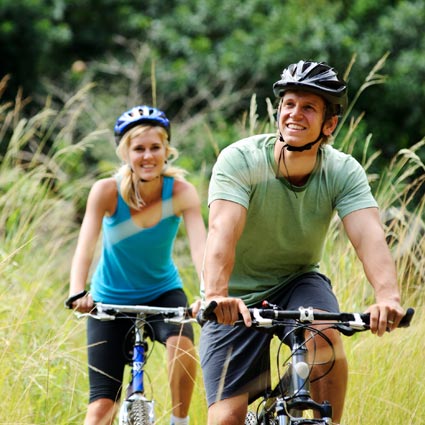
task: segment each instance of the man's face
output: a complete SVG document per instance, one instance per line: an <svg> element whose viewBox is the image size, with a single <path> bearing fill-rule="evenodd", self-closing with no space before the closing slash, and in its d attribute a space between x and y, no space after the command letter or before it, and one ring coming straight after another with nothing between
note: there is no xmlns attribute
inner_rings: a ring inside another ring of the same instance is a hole
<svg viewBox="0 0 425 425"><path fill-rule="evenodd" d="M312 141L316 140L320 133L325 115L325 102L320 96L308 92L298 91L287 91L282 99L279 110L279 128L285 141L291 145L296 146L301 146ZM323 134L327 136L331 134L336 125L332 124L334 119L328 120L323 128Z"/></svg>

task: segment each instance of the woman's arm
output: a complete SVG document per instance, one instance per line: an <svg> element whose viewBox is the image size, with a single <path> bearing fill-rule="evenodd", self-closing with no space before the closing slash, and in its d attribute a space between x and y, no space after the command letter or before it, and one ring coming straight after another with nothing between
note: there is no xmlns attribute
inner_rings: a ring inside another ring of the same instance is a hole
<svg viewBox="0 0 425 425"><path fill-rule="evenodd" d="M189 243L192 260L198 275L198 278L201 279L201 274L205 247L206 235L206 231L205 224L202 217L201 210L201 203L195 187L191 184L187 182L183 182L179 181L176 185L177 186L175 203L178 214L182 214L184 221Z"/></svg>
<svg viewBox="0 0 425 425"><path fill-rule="evenodd" d="M103 218L105 214L109 214L115 210L117 192L115 179L105 179L97 181L93 186L88 197L85 213L81 227L76 248L72 262L70 276L70 286L69 295L72 296L83 291L85 288L100 232ZM88 311L94 306L91 297L85 297L73 302L73 307L82 312Z"/></svg>

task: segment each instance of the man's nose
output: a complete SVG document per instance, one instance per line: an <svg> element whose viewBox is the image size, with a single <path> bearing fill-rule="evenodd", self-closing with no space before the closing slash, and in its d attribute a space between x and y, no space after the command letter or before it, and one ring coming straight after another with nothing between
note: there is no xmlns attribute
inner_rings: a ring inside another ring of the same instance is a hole
<svg viewBox="0 0 425 425"><path fill-rule="evenodd" d="M296 118L300 117L302 114L302 110L301 106L297 105L296 106L295 105L291 111L290 116Z"/></svg>

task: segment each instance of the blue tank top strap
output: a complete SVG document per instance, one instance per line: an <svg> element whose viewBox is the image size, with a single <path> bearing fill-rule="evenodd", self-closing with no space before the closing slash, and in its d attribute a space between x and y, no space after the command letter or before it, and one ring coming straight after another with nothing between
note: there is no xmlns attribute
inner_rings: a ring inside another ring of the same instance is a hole
<svg viewBox="0 0 425 425"><path fill-rule="evenodd" d="M162 219L176 215L175 214L173 208L172 195L173 193L174 177L164 176L163 180L162 201Z"/></svg>
<svg viewBox="0 0 425 425"><path fill-rule="evenodd" d="M174 178L169 176L164 176L163 181L162 200L165 200L172 197L173 192Z"/></svg>
<svg viewBox="0 0 425 425"><path fill-rule="evenodd" d="M131 218L131 214L127 204L125 202L121 195L120 188L122 177L123 176L117 175L116 174L115 179L117 187L117 204L116 209L114 215L117 221L119 222L130 219Z"/></svg>

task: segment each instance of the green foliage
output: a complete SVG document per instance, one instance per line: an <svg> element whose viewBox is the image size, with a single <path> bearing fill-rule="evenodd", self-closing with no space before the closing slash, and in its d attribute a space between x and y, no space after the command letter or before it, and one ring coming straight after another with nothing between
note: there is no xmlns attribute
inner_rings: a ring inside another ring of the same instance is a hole
<svg viewBox="0 0 425 425"><path fill-rule="evenodd" d="M412 1L400 1L384 3L369 2L363 0L354 2L352 18L361 23L352 35L356 42L357 61L360 67L370 66L381 56L386 52L390 53L385 68L388 78L384 86L369 91L359 102L359 109L366 111L369 130L374 133L374 145L379 147L387 160L395 154L399 149L408 147L410 143L419 141L425 135L425 126L421 117L425 112L424 100L425 92L422 82L425 74L425 61L423 56L420 52L425 44L425 35L421 29L425 18L425 4L424 0Z"/></svg>
<svg viewBox="0 0 425 425"><path fill-rule="evenodd" d="M82 89L71 95L52 84L52 100L49 96L41 109L26 117L27 101L18 95L14 103L0 103L0 140L5 148L0 166L0 359L2 372L0 376L0 418L8 423L33 424L82 424L87 400L87 382L84 322L76 320L62 305L67 293L69 267L78 231L77 214L84 207L87 191L95 177L111 171L114 164L111 132L112 110L125 104L131 94L131 89L113 99L82 81ZM367 170L382 209L387 234L397 265L404 306L414 306L417 312L411 328L395 332L379 340L375 336L363 334L345 341L350 367L350 382L344 421L357 424L359 415L369 423L425 423L422 407L424 403L423 370L417 366L422 361L424 324L425 228L424 222L425 198L419 195L424 185L423 141L398 151L391 162L377 174L373 166L380 153L374 149L369 150L371 141L364 129L363 116L352 113L337 137L336 144L348 152L355 152ZM232 141L256 132L274 131L273 106L269 100L264 102L267 113L263 114L258 106L263 101L254 94L247 96L249 107L233 125L224 119L226 115L219 106L232 104L240 93L229 92L212 99L208 115L201 109L187 120L175 118L173 129L173 143L182 148L180 164L191 168L190 177L200 192L206 218L206 195L209 171L218 152ZM341 223L335 220L330 231L323 258L322 270L330 276L343 309L363 311L372 299L372 293L352 247L340 230ZM158 402L157 411L159 423L168 424L169 398L163 346L157 345L148 370ZM176 259L191 299L197 296L199 283L193 268L182 230L176 242ZM190 416L193 425L204 425L206 421L205 395L199 370ZM94 157L104 159L101 170L91 168L84 162L88 151ZM380 81L381 61L359 86ZM128 75L123 86L138 87L139 75ZM142 45L134 57L143 65ZM153 14L162 5L148 7ZM2 94L5 82L1 80L0 89ZM181 3L170 1L170 7Z"/></svg>
<svg viewBox="0 0 425 425"><path fill-rule="evenodd" d="M69 42L71 36L67 24L56 19L54 8L47 2L42 2L30 0L2 0L0 7L0 27L1 53L0 78L7 74L12 74L12 81L10 87L10 95L14 94L19 86L23 87L26 93L34 93L34 88L45 71L53 65L58 64L53 60L49 59L52 54ZM59 68L55 66L57 72Z"/></svg>
<svg viewBox="0 0 425 425"><path fill-rule="evenodd" d="M96 106L97 115L110 129L114 118L129 105L142 102L155 104L165 109L176 122L191 124L198 113L207 112L212 115L212 121L223 120L231 127L233 121L248 109L252 92L257 94L260 116L266 113L266 98L272 96L271 87L286 64L302 59L326 60L343 74L354 54L358 58L350 73L350 98L363 84L365 71L386 53L390 53L383 72L389 76L386 84L367 91L355 106L354 114L366 113L367 122L363 123L364 135L374 133L371 144L382 153L381 159L387 160L399 150L421 139L425 132L423 121L425 98L423 83L425 64L422 52L425 40L422 25L425 19L425 2L421 0L404 1L384 0L378 3L374 0L332 0L271 2L267 0L249 0L233 2L222 0L176 0L159 3L155 0L145 0L142 5L129 0L88 0L55 1L5 0L0 4L0 53L2 57L0 75L12 73L12 82L7 93L10 99L21 85L25 94L39 98L41 87L52 94L52 83L56 86L55 101L65 102L66 92L72 92L85 84L95 81L103 98ZM87 161L95 163L98 158L87 156ZM384 164L377 160L376 165L380 167Z"/></svg>

